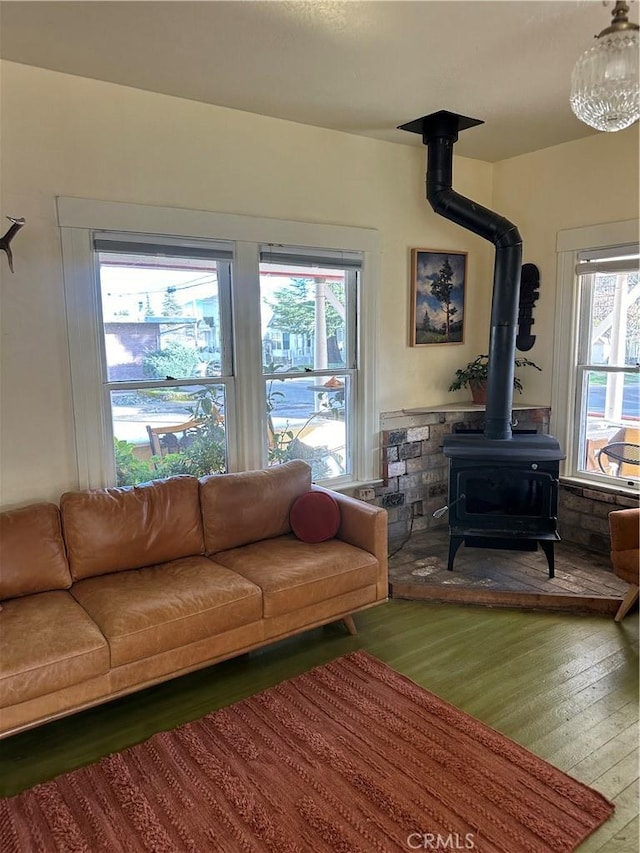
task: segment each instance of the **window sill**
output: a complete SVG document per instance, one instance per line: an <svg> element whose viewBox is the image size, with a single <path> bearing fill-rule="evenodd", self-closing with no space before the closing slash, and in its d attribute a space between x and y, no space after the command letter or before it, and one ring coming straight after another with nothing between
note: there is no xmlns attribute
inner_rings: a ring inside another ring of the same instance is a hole
<svg viewBox="0 0 640 853"><path fill-rule="evenodd" d="M614 485L609 483L603 483L586 478L582 478L575 476L563 476L559 478L561 485L573 486L583 488L587 488L607 494L638 498L639 492L639 485L627 486L622 484L618 485Z"/></svg>
<svg viewBox="0 0 640 853"><path fill-rule="evenodd" d="M374 488L384 483L383 479L377 478L376 479L362 480L352 480L347 482L331 483L332 480L318 481L318 485L340 493L346 492L350 492L357 489L366 488Z"/></svg>

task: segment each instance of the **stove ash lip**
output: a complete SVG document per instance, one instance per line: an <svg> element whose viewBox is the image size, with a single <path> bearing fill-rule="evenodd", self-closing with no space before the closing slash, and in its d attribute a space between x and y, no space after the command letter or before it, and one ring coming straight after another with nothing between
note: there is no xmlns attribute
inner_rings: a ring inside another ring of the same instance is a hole
<svg viewBox="0 0 640 853"><path fill-rule="evenodd" d="M497 460L505 462L522 462L533 463L541 461L561 461L567 458L555 436L544 434L514 434L509 439L489 439L486 435L457 433L443 437L443 454L450 459L463 459L472 460L478 463L490 463Z"/></svg>

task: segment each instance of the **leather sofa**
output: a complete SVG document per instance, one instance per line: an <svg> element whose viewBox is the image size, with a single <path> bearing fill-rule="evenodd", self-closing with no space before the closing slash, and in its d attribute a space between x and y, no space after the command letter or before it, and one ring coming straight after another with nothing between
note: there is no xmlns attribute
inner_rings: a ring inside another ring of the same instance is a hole
<svg viewBox="0 0 640 853"><path fill-rule="evenodd" d="M141 689L325 623L343 619L348 629L355 631L351 614L387 599L387 518L384 510L331 491L340 508L340 523L335 538L312 544L295 537L288 516L295 499L310 491L327 491L311 484L311 469L303 461L293 461L266 470L206 477L179 476L131 487L64 493L59 504L39 503L0 514L0 738L13 733Z"/></svg>

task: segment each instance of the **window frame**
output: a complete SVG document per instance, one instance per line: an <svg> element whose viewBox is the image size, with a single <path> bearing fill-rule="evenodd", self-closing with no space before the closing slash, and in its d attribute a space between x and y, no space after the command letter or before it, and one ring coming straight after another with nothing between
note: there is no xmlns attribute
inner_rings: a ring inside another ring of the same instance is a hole
<svg viewBox="0 0 640 853"><path fill-rule="evenodd" d="M559 231L557 237L557 283L555 311L551 430L560 440L566 453L566 459L561 465L562 481L637 495L639 490L638 484L623 478L581 471L578 466L581 456L580 435L584 379L590 369L600 372L623 372L622 366L592 365L587 363L585 334L580 334L585 322L587 305L581 293L580 278L575 267L588 256L610 257L631 246L638 246L640 219L616 222Z"/></svg>
<svg viewBox="0 0 640 853"><path fill-rule="evenodd" d="M266 430L257 441L256 434L241 428L242 424L262 424L265 416L266 396L262 360L259 266L260 248L266 244L343 252L361 252L362 262L357 299L357 370L353 389L355 426L351 477L328 479L324 484L343 489L378 479L378 430L376 420L376 310L380 260L379 233L373 229L313 223L76 198L57 197L57 216L61 237L77 463L77 477L80 488L98 488L115 483L110 405L105 402L102 350L103 342L97 261L93 243L96 232L146 239L153 238L183 241L211 240L234 243L233 278L233 304L243 310L232 310L233 376L242 376L245 381L227 386L232 389L227 414L229 472L265 468Z"/></svg>

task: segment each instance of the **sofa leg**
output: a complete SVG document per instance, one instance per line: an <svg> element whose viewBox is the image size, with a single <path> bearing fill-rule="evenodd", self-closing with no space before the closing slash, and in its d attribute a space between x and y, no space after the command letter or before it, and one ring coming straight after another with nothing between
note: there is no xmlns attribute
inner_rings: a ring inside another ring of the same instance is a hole
<svg viewBox="0 0 640 853"><path fill-rule="evenodd" d="M350 635L357 635L357 629L354 622L353 617L349 615L343 618L342 620L347 630Z"/></svg>
<svg viewBox="0 0 640 853"><path fill-rule="evenodd" d="M635 585L631 585L619 608L615 616L615 622L620 622L630 609L639 597L640 591L639 587Z"/></svg>

